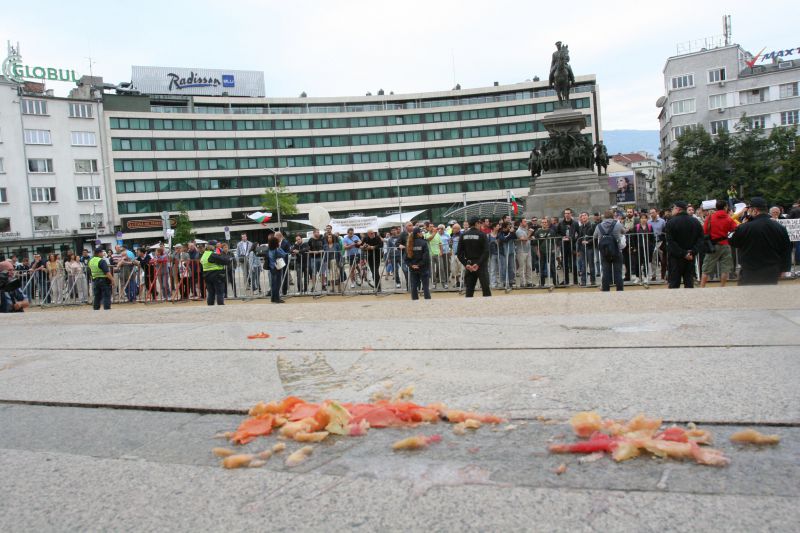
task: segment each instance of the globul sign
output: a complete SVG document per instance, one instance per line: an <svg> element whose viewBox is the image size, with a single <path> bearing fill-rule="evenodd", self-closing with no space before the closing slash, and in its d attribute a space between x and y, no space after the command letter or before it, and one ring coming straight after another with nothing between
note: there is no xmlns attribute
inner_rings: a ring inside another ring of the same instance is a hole
<svg viewBox="0 0 800 533"><path fill-rule="evenodd" d="M24 79L32 79L67 82L78 82L75 71L70 69L59 69L51 67L37 66L33 66L22 64L22 57L20 51L19 43L14 48L9 41L8 44L8 55L2 64L2 73L5 78L16 83L23 83Z"/></svg>

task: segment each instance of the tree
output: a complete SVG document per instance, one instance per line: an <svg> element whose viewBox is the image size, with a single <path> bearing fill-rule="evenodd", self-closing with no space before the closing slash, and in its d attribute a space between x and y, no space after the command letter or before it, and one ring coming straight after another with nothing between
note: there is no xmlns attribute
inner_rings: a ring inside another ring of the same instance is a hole
<svg viewBox="0 0 800 533"><path fill-rule="evenodd" d="M281 185L276 188L267 188L261 198L262 206L264 210L273 214L273 218L277 220L279 216L282 218L294 215L298 213L297 206L298 199L297 195L289 192L285 186Z"/></svg>
<svg viewBox="0 0 800 533"><path fill-rule="evenodd" d="M800 199L800 152L797 148L800 139L796 127L789 128L774 128L768 139L771 147L773 167L771 172L764 181L765 191L769 192L768 197L774 204L789 205Z"/></svg>
<svg viewBox="0 0 800 533"><path fill-rule="evenodd" d="M185 206L182 202L177 205L179 212L175 229L175 233L173 237L173 242L185 244L189 242L195 238L191 221Z"/></svg>
<svg viewBox="0 0 800 533"><path fill-rule="evenodd" d="M755 128L744 114L736 126L736 134L733 138L731 158L731 185L735 186L740 198L750 198L754 196L762 196L766 194L765 186L767 178L772 172L772 166L771 141L764 134L763 128Z"/></svg>
<svg viewBox="0 0 800 533"><path fill-rule="evenodd" d="M730 137L726 135L721 135L714 139L701 127L689 127L680 137L674 153L675 167L670 173L664 176L660 198L662 202L668 205L675 201L680 200L696 203L705 198L723 197L725 191L728 171L725 158L729 151Z"/></svg>

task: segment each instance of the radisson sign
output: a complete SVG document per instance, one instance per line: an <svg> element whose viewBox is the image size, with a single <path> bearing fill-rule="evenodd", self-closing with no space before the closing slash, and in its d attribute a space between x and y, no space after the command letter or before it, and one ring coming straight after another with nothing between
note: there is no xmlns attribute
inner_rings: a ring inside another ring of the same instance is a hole
<svg viewBox="0 0 800 533"><path fill-rule="evenodd" d="M5 78L16 83L23 83L25 79L56 81L67 82L77 82L78 78L76 75L75 70L42 66L24 65L22 61L19 44L15 47L8 41L8 54L2 65L2 73Z"/></svg>

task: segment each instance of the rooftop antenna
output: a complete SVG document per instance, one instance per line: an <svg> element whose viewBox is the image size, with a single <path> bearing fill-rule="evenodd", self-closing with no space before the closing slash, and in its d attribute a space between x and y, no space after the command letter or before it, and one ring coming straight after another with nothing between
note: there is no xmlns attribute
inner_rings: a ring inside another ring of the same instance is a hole
<svg viewBox="0 0 800 533"><path fill-rule="evenodd" d="M732 34L732 30L731 15L723 15L723 27L724 41L726 46L731 44Z"/></svg>

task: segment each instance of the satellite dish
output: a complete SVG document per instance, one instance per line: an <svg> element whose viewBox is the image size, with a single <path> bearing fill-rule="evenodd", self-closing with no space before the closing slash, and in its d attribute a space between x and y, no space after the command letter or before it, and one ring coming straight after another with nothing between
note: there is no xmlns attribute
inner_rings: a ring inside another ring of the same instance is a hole
<svg viewBox="0 0 800 533"><path fill-rule="evenodd" d="M309 213L309 221L313 227L320 230L324 229L326 225L328 225L331 219L329 212L323 207L319 206L314 206Z"/></svg>
<svg viewBox="0 0 800 533"><path fill-rule="evenodd" d="M656 107L660 107L659 108L664 106L666 102L666 97L664 96L660 96L662 97L659 97L656 103Z"/></svg>

